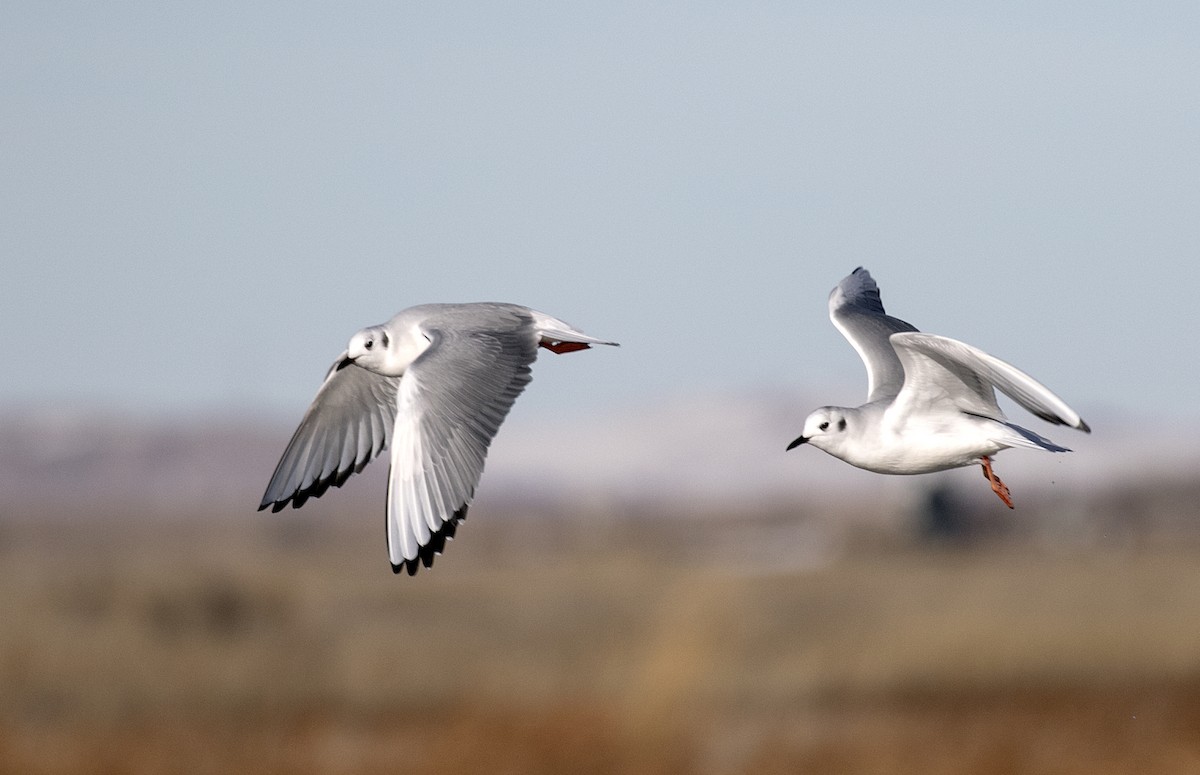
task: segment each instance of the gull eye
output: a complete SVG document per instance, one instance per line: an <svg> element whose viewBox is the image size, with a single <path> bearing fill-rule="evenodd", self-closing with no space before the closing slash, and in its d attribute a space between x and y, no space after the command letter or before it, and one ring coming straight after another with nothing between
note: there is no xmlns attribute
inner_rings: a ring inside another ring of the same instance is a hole
<svg viewBox="0 0 1200 775"><path fill-rule="evenodd" d="M818 426L819 430L823 431L827 430L829 426L829 421L824 421L826 422L823 422Z"/></svg>
<svg viewBox="0 0 1200 775"><path fill-rule="evenodd" d="M372 339L367 339L364 343L364 347L366 350L370 350L373 348L374 342Z"/></svg>

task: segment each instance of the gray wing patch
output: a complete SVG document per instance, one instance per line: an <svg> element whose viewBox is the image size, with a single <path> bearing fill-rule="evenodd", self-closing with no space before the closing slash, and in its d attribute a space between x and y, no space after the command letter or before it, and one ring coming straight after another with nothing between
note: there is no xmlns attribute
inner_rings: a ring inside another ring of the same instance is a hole
<svg viewBox="0 0 1200 775"><path fill-rule="evenodd" d="M860 266L840 282L834 293L840 292L842 305L855 307L864 312L881 315L886 315L878 286L868 271Z"/></svg>
<svg viewBox="0 0 1200 775"><path fill-rule="evenodd" d="M298 509L311 497L319 497L331 486L339 487L354 473L359 472L389 444L395 419L398 378L379 375L355 365L343 353L333 365L282 456L268 485L258 508L262 510L270 505L275 513L290 503Z"/></svg>
<svg viewBox="0 0 1200 775"><path fill-rule="evenodd" d="M859 354L868 372L868 402L894 397L901 390L904 380L904 368L889 338L893 333L917 331L915 326L885 313L878 287L868 271L859 267L839 283L830 294L829 311L832 322Z"/></svg>
<svg viewBox="0 0 1200 775"><path fill-rule="evenodd" d="M417 359L402 378L398 399L399 418L393 440L389 483L387 525L388 546L393 570L414 573L419 565L429 567L464 518L482 474L488 448L515 401L531 379L530 365L537 357L537 342L529 325L498 331L427 330L432 345Z"/></svg>

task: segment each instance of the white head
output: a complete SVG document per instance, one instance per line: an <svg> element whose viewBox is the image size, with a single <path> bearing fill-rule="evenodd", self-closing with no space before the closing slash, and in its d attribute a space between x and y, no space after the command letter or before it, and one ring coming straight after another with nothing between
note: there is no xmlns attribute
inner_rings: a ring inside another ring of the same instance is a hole
<svg viewBox="0 0 1200 775"><path fill-rule="evenodd" d="M392 340L384 326L373 326L361 330L352 337L347 347L347 356L357 365L377 373L392 376L398 376L403 373L403 369L395 373L392 361Z"/></svg>
<svg viewBox="0 0 1200 775"><path fill-rule="evenodd" d="M841 407L825 406L814 411L806 418L802 434L786 448L789 450L806 442L817 448L839 457L837 450L851 435L855 418L852 411Z"/></svg>

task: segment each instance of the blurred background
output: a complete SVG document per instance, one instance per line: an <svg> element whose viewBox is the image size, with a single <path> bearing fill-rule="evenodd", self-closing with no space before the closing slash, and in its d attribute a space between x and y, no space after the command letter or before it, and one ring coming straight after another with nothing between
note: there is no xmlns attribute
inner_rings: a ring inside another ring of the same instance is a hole
<svg viewBox="0 0 1200 775"><path fill-rule="evenodd" d="M1200 253L1200 8L1187 2L953 4L922 0L911 4L359 3L303 4L8 3L0 24L0 449L0 773L749 772L1193 773L1200 770L1200 571L1196 288ZM389 572L382 531L385 463L297 511L255 513L263 487L329 365L354 331L419 302L479 300L525 303L623 345L542 360L495 443L469 519L434 568L410 578ZM996 463L1017 504L1010 513L974 469L920 477L878 477L806 448L783 452L813 407L862 401L864 368L827 318L827 292L858 264L872 270L890 313L1008 359L1051 386L1089 421L1093 435L1048 427L1014 407L1012 418L1076 450L1067 456L1010 450Z"/></svg>

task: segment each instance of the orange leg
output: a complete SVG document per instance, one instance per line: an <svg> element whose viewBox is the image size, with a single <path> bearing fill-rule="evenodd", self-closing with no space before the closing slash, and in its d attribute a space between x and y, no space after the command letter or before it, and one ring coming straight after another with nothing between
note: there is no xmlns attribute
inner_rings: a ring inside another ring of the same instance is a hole
<svg viewBox="0 0 1200 775"><path fill-rule="evenodd" d="M582 350L589 349L590 345L586 343L552 341L542 340L538 344L556 354L563 354Z"/></svg>
<svg viewBox="0 0 1200 775"><path fill-rule="evenodd" d="M997 495L1010 509L1014 508L1009 489L992 470L990 458L984 455L981 459L984 477L990 482L992 489Z"/></svg>

